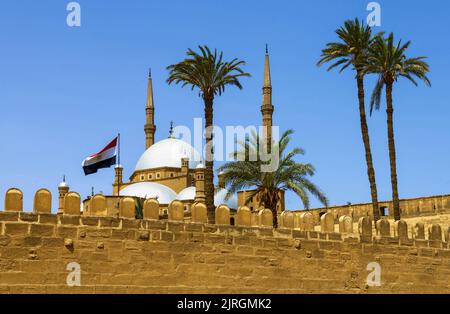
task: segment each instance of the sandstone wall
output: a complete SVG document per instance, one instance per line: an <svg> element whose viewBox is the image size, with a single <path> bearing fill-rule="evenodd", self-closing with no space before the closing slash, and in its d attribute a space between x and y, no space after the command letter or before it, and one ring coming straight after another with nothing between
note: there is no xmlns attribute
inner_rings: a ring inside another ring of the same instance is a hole
<svg viewBox="0 0 450 314"><path fill-rule="evenodd" d="M425 216L430 216L450 213L450 195L440 195L436 196L432 196L400 200L400 210L402 218L409 218ZM327 208L318 208L310 210L316 218L316 222L319 223L320 215L325 212L332 213L337 221L338 218L343 215L350 215L355 221L362 217L369 216L373 218L373 214L372 203L362 203L360 204L354 204L338 206L331 206ZM385 214L386 217L393 218L393 205L392 201L379 201L380 213L381 215ZM294 212L301 212L301 210L297 210Z"/></svg>
<svg viewBox="0 0 450 314"><path fill-rule="evenodd" d="M262 211L257 227L253 225L248 208L239 208L236 218L237 227L228 225L229 209L223 206L218 209L216 219L223 224L208 224L201 222L183 222L179 204L173 204L169 210L169 221L156 218L137 220L129 216L132 208L126 201L120 211L121 217L69 215L76 196L66 197L66 207L63 214L49 214L46 207L36 207L34 212L22 212L18 205L16 192L13 199L7 197L4 212L0 212L0 292L7 293L239 293L450 293L450 255L448 235L436 224L425 230L419 223L413 238L408 237L408 226L403 222L397 225L395 235L391 233L389 221L379 222L377 236L372 237L372 223L369 218L361 218L358 230L353 230L351 216L339 220L339 232L334 232L333 216L327 214L321 217L321 232L311 231L312 219L306 214L297 222L297 217L290 213L282 215L281 227L277 229L270 228L270 212ZM381 267L381 286L368 286L366 280L371 270L367 270L368 263L377 262ZM74 262L80 266L81 286L67 286L67 278L72 269L67 266ZM195 206L194 221L205 220L204 206Z"/></svg>

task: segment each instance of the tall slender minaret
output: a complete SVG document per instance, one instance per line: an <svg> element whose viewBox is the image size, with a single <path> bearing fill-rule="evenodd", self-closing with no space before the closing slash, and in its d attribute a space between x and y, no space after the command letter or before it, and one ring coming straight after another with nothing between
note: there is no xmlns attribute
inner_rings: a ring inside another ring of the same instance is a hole
<svg viewBox="0 0 450 314"><path fill-rule="evenodd" d="M153 93L152 86L151 69L149 69L148 84L147 100L146 107L146 122L144 128L146 140L146 149L147 149L154 144L154 137L156 129L156 126L154 122L154 110Z"/></svg>
<svg viewBox="0 0 450 314"><path fill-rule="evenodd" d="M263 119L263 135L269 145L270 145L272 137L272 118L274 107L272 104L272 90L270 70L268 47L266 43L266 49L264 70L263 93L263 100L261 108L261 111Z"/></svg>

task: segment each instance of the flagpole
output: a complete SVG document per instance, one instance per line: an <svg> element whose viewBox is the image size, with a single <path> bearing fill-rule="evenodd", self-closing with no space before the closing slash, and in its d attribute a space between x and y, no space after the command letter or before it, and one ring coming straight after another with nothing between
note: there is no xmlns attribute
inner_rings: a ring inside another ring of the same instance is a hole
<svg viewBox="0 0 450 314"><path fill-rule="evenodd" d="M120 133L118 133L118 155L117 162L118 160L116 167L121 167L120 164ZM118 191L117 189L118 202L120 202L120 180L118 177Z"/></svg>

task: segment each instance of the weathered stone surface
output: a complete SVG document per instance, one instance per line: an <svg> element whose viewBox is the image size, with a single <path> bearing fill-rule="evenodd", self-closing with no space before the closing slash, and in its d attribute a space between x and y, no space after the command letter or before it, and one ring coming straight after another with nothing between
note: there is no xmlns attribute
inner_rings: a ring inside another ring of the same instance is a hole
<svg viewBox="0 0 450 314"><path fill-rule="evenodd" d="M265 208L258 213L258 224L263 227L273 227L273 215L271 210L266 208Z"/></svg>
<svg viewBox="0 0 450 314"><path fill-rule="evenodd" d="M4 206L5 211L22 211L23 209L23 195L22 191L16 188L11 188L6 192L5 197L5 208Z"/></svg>
<svg viewBox="0 0 450 314"><path fill-rule="evenodd" d="M158 220L159 218L159 204L157 200L155 199L148 199L144 202L143 213L144 219L151 219Z"/></svg>
<svg viewBox="0 0 450 314"><path fill-rule="evenodd" d="M135 291L146 293L154 292L195 293L199 292L244 293L407 293L450 293L449 280L450 251L446 243L442 242L442 226L432 225L429 229L429 240L401 241L407 234L407 225L400 221L395 224L395 234L400 238L400 243L393 238L377 237L374 242L368 241L374 231L370 218L359 220L360 237L342 236L343 231L350 231L351 217L339 218L341 233L331 232L324 233L284 228L277 229L244 225L229 226L229 208L223 207L217 210L223 223L218 225L172 220L141 220L122 218L40 214L12 212L0 214L0 292L73 293L77 291L93 292L106 291L124 293ZM73 260L81 265L83 285L87 285L92 290L76 290L65 283L68 273L67 264ZM365 281L369 272L367 263L377 261L382 267L382 285L378 287L367 287ZM330 230L331 226L325 226L322 230ZM341 226L347 220L348 226Z"/></svg>
<svg viewBox="0 0 450 314"><path fill-rule="evenodd" d="M282 212L280 218L281 216L281 227L286 228L293 229L294 227L294 214L292 211L286 210Z"/></svg>
<svg viewBox="0 0 450 314"><path fill-rule="evenodd" d="M50 191L46 189L39 189L35 194L33 212L36 213L51 213L51 208L52 196Z"/></svg>
<svg viewBox="0 0 450 314"><path fill-rule="evenodd" d="M90 214L93 216L107 216L106 200L105 196L100 194L97 194L92 197L90 201Z"/></svg>
<svg viewBox="0 0 450 314"><path fill-rule="evenodd" d="M221 225L229 225L230 223L230 209L225 205L221 205L217 207L215 213L215 220L216 224Z"/></svg>
<svg viewBox="0 0 450 314"><path fill-rule="evenodd" d="M81 199L79 194L75 192L70 192L65 195L64 200L64 204L63 213L69 215L80 215L81 210Z"/></svg>
<svg viewBox="0 0 450 314"><path fill-rule="evenodd" d="M414 238L417 239L421 239L421 240L425 239L425 227L423 223L419 222L415 224L414 231Z"/></svg>
<svg viewBox="0 0 450 314"><path fill-rule="evenodd" d="M377 234L381 236L382 237L389 237L391 236L390 231L390 224L388 220L383 218L384 219L381 219L376 222L377 228Z"/></svg>
<svg viewBox="0 0 450 314"><path fill-rule="evenodd" d="M321 228L321 232L329 233L334 232L334 218L331 213L326 213L322 215L320 219Z"/></svg>
<svg viewBox="0 0 450 314"><path fill-rule="evenodd" d="M203 203L197 202L193 204L191 208L191 216L192 222L205 223L207 223L207 208L205 204Z"/></svg>
<svg viewBox="0 0 450 314"><path fill-rule="evenodd" d="M302 213L300 217L300 229L304 231L314 231L314 218L313 214L309 212L304 212L306 213Z"/></svg>
<svg viewBox="0 0 450 314"><path fill-rule="evenodd" d="M408 235L408 227L407 223L403 220L400 220L395 222L395 236L399 238L399 241L407 241L409 240Z"/></svg>
<svg viewBox="0 0 450 314"><path fill-rule="evenodd" d="M129 197L125 197L120 200L119 213L119 217L126 218L135 218L136 216L136 206L135 201L133 198Z"/></svg>
<svg viewBox="0 0 450 314"><path fill-rule="evenodd" d="M240 206L237 211L236 220L235 224L238 226L251 226L251 213L250 209L246 206Z"/></svg>
<svg viewBox="0 0 450 314"><path fill-rule="evenodd" d="M441 241L443 240L442 235L442 230L441 226L437 224L432 224L434 225L429 226L428 232L428 236L430 241Z"/></svg>
<svg viewBox="0 0 450 314"><path fill-rule="evenodd" d="M339 232L345 234L349 234L353 233L353 220L350 216L344 215L339 218Z"/></svg>
<svg viewBox="0 0 450 314"><path fill-rule="evenodd" d="M361 217L358 222L358 230L361 240L364 242L372 241L372 222L370 218L368 217Z"/></svg>
<svg viewBox="0 0 450 314"><path fill-rule="evenodd" d="M183 221L184 217L184 207L182 202L175 200L176 201L172 201L169 205L168 214L168 219L174 221Z"/></svg>

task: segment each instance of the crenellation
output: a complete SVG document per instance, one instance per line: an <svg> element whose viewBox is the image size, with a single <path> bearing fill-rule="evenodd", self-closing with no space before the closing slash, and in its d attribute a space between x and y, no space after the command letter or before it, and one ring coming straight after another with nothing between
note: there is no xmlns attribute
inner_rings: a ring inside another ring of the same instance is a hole
<svg viewBox="0 0 450 314"><path fill-rule="evenodd" d="M384 218L382 218L376 222L376 229L377 235L381 237L382 238L387 238L391 237L391 233L390 224L388 220Z"/></svg>
<svg viewBox="0 0 450 314"><path fill-rule="evenodd" d="M130 218L135 218L135 208L136 204L134 199L130 197L126 197L121 199L120 198L119 207L119 217L123 218L127 218L132 219Z"/></svg>
<svg viewBox="0 0 450 314"><path fill-rule="evenodd" d="M5 197L5 201L4 210L7 211L13 211L18 212L23 210L23 194L21 190L16 188L11 188L6 192Z"/></svg>
<svg viewBox="0 0 450 314"><path fill-rule="evenodd" d="M39 189L35 194L34 200L33 211L35 213L51 213L51 207L52 197L51 192L47 189Z"/></svg>
<svg viewBox="0 0 450 314"><path fill-rule="evenodd" d="M126 215L92 215L93 212L70 215L66 213L71 196L67 193L63 213L56 214L16 211L0 212L0 278L10 281L21 282L24 288L44 292L52 290L55 285L62 285L56 291L69 291L64 282L67 275L64 267L70 260L81 264L84 284L95 289L121 291L127 290L127 285L144 284L150 280L157 291L168 290L175 291L180 283L189 287L194 283L201 289L211 286L214 277L216 288L248 291L249 285L256 282L272 291L290 291L297 288L309 292L327 289L340 292L365 286L358 283L367 275L366 264L372 261L379 262L385 274L386 286L380 290L391 289L392 285L401 285L426 279L431 283L424 289L447 291L449 274L442 269L450 267L449 232L437 224L427 226L425 235L425 224L410 226L403 220L396 222L392 227L387 219L380 220L375 228L370 217L361 217L358 222L358 232L354 234L352 217L346 215L339 217L329 213L323 213L320 218L320 230L314 230L314 217L310 212L284 214L279 228L274 228L271 210L261 209L256 219L251 219L252 212L245 207L238 209L235 224L230 219L230 209L223 204L217 208L219 224L209 224L193 219L181 208L175 205L169 219L143 214L147 219L137 219L131 216L131 205ZM157 200L151 200L146 207L157 205ZM267 278L261 280L261 274L266 274ZM236 279L243 283L236 287ZM0 289L6 284L1 280ZM95 212L102 212L99 206ZM36 270L41 267L43 274ZM200 211L206 209L199 205Z"/></svg>
<svg viewBox="0 0 450 314"><path fill-rule="evenodd" d="M235 225L238 226L252 226L252 214L250 210L247 206L240 206L237 210Z"/></svg>
<svg viewBox="0 0 450 314"><path fill-rule="evenodd" d="M63 214L72 215L80 215L81 201L80 195L78 193L74 192L68 192L64 197L63 201L64 205L62 210Z"/></svg>
<svg viewBox="0 0 450 314"><path fill-rule="evenodd" d="M334 232L334 218L331 213L326 213L322 215L320 219L321 232L325 233L329 233Z"/></svg>

